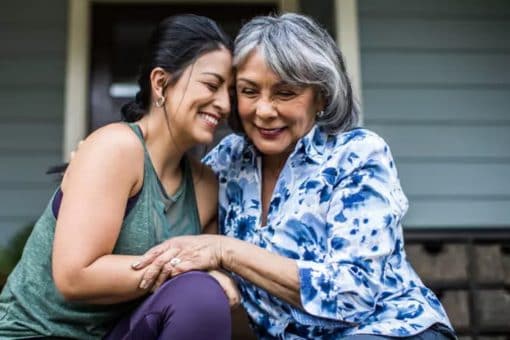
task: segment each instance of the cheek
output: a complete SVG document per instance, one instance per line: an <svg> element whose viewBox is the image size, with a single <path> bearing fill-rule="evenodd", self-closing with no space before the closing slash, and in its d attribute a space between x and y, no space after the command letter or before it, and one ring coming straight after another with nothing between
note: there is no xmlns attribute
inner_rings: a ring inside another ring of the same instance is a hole
<svg viewBox="0 0 510 340"><path fill-rule="evenodd" d="M311 115L309 113L305 113L301 118L300 120L299 135L303 136L304 135L312 128L315 122L315 114Z"/></svg>
<svg viewBox="0 0 510 340"><path fill-rule="evenodd" d="M311 100L305 100L296 104L293 109L288 111L296 114L296 119L299 123L305 127L309 127L315 123L315 119L316 113L313 106L311 104Z"/></svg>
<svg viewBox="0 0 510 340"><path fill-rule="evenodd" d="M248 117L253 110L252 111L252 107L251 102L245 99L238 99L237 106L238 111L241 119Z"/></svg>

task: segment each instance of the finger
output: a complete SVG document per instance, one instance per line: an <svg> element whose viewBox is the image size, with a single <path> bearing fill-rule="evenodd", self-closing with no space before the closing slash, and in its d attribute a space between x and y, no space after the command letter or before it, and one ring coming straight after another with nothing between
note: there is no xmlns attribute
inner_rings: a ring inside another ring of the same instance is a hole
<svg viewBox="0 0 510 340"><path fill-rule="evenodd" d="M170 248L166 253L164 259L167 260L166 262L161 269L158 277L155 282L154 286L154 290L160 287L166 280L172 276L171 273L172 269L175 265L175 261L173 260L179 259L175 257L179 250L174 248Z"/></svg>
<svg viewBox="0 0 510 340"><path fill-rule="evenodd" d="M232 282L225 282L222 286L223 289L229 301L229 304L232 310L238 307L240 303L240 296L239 292L235 286L233 286Z"/></svg>
<svg viewBox="0 0 510 340"><path fill-rule="evenodd" d="M159 275L155 282L154 286L152 287L153 291L157 290L167 279L171 277L171 271L172 265L169 263L165 264L162 269Z"/></svg>
<svg viewBox="0 0 510 340"><path fill-rule="evenodd" d="M171 271L170 273L172 277L180 274L194 270L201 270L195 266L191 262L184 260L179 261L181 262L172 265L171 267Z"/></svg>
<svg viewBox="0 0 510 340"><path fill-rule="evenodd" d="M236 285L232 279L224 273L213 270L208 273L217 280L218 284L219 283L228 299L231 309L237 308L240 304L240 294L238 289Z"/></svg>
<svg viewBox="0 0 510 340"><path fill-rule="evenodd" d="M229 300L229 304L232 310L237 308L240 304L240 300L238 294L237 296L236 292L228 292L227 295Z"/></svg>
<svg viewBox="0 0 510 340"><path fill-rule="evenodd" d="M233 299L232 297L233 302L231 305L232 309L235 309L240 306L241 302L241 298L239 290L236 287L233 291Z"/></svg>
<svg viewBox="0 0 510 340"><path fill-rule="evenodd" d="M161 245L159 245L155 247L146 252L143 256L139 258L139 260L131 265L132 268L136 270L142 269L153 263L156 258L162 254L166 249Z"/></svg>
<svg viewBox="0 0 510 340"><path fill-rule="evenodd" d="M229 306L230 306L232 310L238 307L240 303L240 299L239 294L236 289L232 288L232 286L227 286L230 284L226 282L220 283L222 286L224 292L229 302Z"/></svg>
<svg viewBox="0 0 510 340"><path fill-rule="evenodd" d="M166 266L175 256L180 250L176 248L171 248L166 251L154 259L154 260L149 266L145 273L143 274L142 279L140 286L141 289L147 289L155 284L164 268L166 268L161 278L161 284L169 275L171 268Z"/></svg>
<svg viewBox="0 0 510 340"><path fill-rule="evenodd" d="M139 285L140 290L141 289L146 290L152 287L154 282L156 278L159 274L159 270L154 266L150 265L144 273L141 281Z"/></svg>

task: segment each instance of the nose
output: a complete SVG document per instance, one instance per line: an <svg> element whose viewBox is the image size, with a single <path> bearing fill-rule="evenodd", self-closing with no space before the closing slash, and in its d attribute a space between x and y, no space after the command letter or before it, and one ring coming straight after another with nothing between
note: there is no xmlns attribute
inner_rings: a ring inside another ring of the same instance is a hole
<svg viewBox="0 0 510 340"><path fill-rule="evenodd" d="M276 116L276 111L273 103L270 99L266 98L260 98L256 105L256 115L260 117L261 118L272 118Z"/></svg>
<svg viewBox="0 0 510 340"><path fill-rule="evenodd" d="M230 104L230 98L229 94L228 87L224 86L222 86L222 88L218 91L214 102L214 106L224 115L228 114L229 113L231 109Z"/></svg>

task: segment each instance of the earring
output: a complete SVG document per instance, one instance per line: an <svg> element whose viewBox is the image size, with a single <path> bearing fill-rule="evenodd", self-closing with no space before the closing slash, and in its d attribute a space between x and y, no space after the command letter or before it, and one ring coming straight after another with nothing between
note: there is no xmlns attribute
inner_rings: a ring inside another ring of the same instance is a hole
<svg viewBox="0 0 510 340"><path fill-rule="evenodd" d="M160 97L156 100L155 105L158 107L162 107L164 105L165 101L165 97L163 96Z"/></svg>
<svg viewBox="0 0 510 340"><path fill-rule="evenodd" d="M316 117L320 119L321 118L324 116L324 112L322 109L320 112L319 110L316 114Z"/></svg>

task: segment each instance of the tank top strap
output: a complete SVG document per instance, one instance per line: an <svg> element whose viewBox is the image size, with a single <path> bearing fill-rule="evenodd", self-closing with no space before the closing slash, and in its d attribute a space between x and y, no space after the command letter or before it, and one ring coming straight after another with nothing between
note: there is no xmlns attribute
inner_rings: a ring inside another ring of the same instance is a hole
<svg viewBox="0 0 510 340"><path fill-rule="evenodd" d="M126 123L133 131L137 136L142 144L144 149L144 152L147 156L148 152L143 134L143 133L140 127L135 123Z"/></svg>

